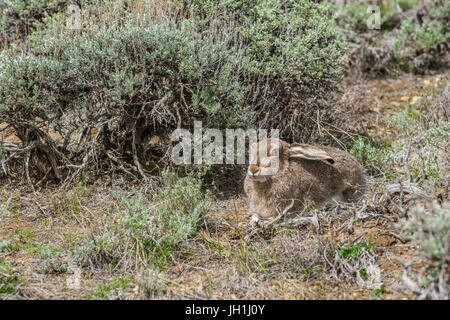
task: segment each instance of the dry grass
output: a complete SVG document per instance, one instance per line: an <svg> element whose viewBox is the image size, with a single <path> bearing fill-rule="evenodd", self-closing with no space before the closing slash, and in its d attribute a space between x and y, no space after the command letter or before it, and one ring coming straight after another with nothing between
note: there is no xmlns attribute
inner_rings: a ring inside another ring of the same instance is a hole
<svg viewBox="0 0 450 320"><path fill-rule="evenodd" d="M139 254L124 255L125 259L112 264L108 257L95 257L87 264L71 265L70 253L84 237L92 238L92 234L106 236L115 253L123 253L123 243L117 243L108 232L107 221L114 221L116 203L111 195L111 190L127 187L121 184L106 188L96 185L86 194L77 196L77 191L53 190L52 195L39 193L23 196L27 191L16 191L12 199L16 207L10 217L4 218L0 231L0 237L13 243L14 249L3 250L0 255L22 279L15 295L3 295L4 298L47 299L64 298L151 299L337 299L372 298L373 291L383 283L386 293L382 297L405 296L397 289L402 286L389 272L397 273L395 268L384 269L377 261L389 251L400 252L411 247L404 247L392 224L399 216L389 208L388 201L396 201L394 196L383 203L378 201L357 207L342 205L316 212L320 227L283 227L262 231L248 243L243 239L250 228L249 221L250 216L242 199L229 200L222 203L221 209L211 211L201 232L174 250L171 255L172 260L162 269L139 260ZM39 256L39 246L43 244L50 244L61 251L60 260L70 266L66 272L54 273L38 273L43 267L43 262ZM119 277L129 279L119 295L111 285ZM69 283L76 273L80 272L80 288L70 288ZM59 207L52 198L60 199Z"/></svg>
<svg viewBox="0 0 450 320"><path fill-rule="evenodd" d="M131 183L121 176L86 178L69 190L62 188L39 190L33 193L28 186L4 186L1 191L0 259L10 267L9 279L13 279L15 291L0 293L3 299L259 299L411 299L417 296L404 285L402 278L405 264L410 272L419 271L428 265L426 259L413 259L416 248L400 232L396 225L418 203L426 203L419 188L423 188L435 198L439 199L441 185L435 189L426 184L418 187L420 180L410 180L405 165L416 156L428 157L432 151L424 148L417 150L396 169L397 177L394 181L383 177L373 178L364 201L358 204L337 204L307 213L318 223L295 226L282 226L258 229L249 242L244 238L251 231L250 216L244 199L238 197L215 201L199 233L171 250L164 263L158 264L141 252L141 248L120 237L120 233L114 233L114 226L119 226L117 218L117 198L113 194L118 190L129 196L140 192L148 202L161 185L158 180L145 184ZM75 259L74 251L84 243L87 250L89 241L94 241L97 249L83 255L84 260ZM435 93L431 105L442 104L442 94ZM44 254L42 248L53 248L58 254ZM363 115L363 119L373 119L370 111ZM408 136L399 135L398 139L408 139ZM67 269L49 268L62 265Z"/></svg>

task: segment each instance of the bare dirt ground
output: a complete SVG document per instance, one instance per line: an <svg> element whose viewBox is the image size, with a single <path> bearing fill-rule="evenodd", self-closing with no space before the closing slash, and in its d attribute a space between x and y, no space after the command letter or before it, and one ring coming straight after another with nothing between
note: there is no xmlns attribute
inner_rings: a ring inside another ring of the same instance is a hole
<svg viewBox="0 0 450 320"><path fill-rule="evenodd" d="M337 232L341 225L328 224L323 220L319 229L309 226L276 229L268 234L260 234L248 244L243 240L250 227L250 215L243 196L215 202L202 232L174 252L174 260L165 271L167 282L164 290L155 290L147 295L139 283L139 270L122 270L114 266L102 268L85 268L81 270L79 286L73 286L74 272L42 273L43 263L38 254L40 245L50 244L60 250L62 261L68 257L68 251L74 247L81 236L92 231L94 226L104 223L105 217L111 217L115 211L115 204L110 192L114 190L129 190L130 186L118 179L106 178L92 183L86 192L58 189L31 192L27 186L15 189L7 186L0 186L0 198L12 197L11 215L3 217L0 227L0 239L6 239L11 245L11 249L0 251L0 258L11 267L11 273L15 278L17 291L7 294L0 294L0 299L141 299L145 298L162 299L414 299L414 295L406 291L401 282L401 265L391 254L405 259L411 256L415 249L412 245L399 237L393 226L394 216L390 220L383 216L358 220L344 232ZM351 116L348 125L363 128L372 136L386 140L394 139L398 133L386 124L386 115L396 111L407 103L414 104L426 92L436 87L449 74L438 74L425 76L403 76L393 79L367 80L345 85L345 92L340 102L340 112L348 112ZM323 240L338 244L360 237L370 244L374 255L374 264L381 271L379 283L362 285L356 278L334 279L327 270L327 264L318 262L315 258L317 243ZM371 198L381 185L375 178L371 183L367 198ZM123 284L119 284L114 279L124 279ZM382 285L383 291L376 292Z"/></svg>
<svg viewBox="0 0 450 320"><path fill-rule="evenodd" d="M400 133L389 126L386 121L387 115L392 114L400 109L404 108L407 104L416 104L424 94L438 87L438 85L448 77L448 73L441 73L434 75L413 75L407 74L397 78L375 79L362 81L359 83L344 83L345 91L341 98L339 111L349 112L349 118L348 127L356 127L366 131L373 137L390 140Z"/></svg>

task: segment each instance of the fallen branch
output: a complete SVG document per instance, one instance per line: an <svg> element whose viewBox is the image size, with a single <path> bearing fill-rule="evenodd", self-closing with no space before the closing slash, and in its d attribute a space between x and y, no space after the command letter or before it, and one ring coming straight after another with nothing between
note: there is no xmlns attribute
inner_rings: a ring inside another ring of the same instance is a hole
<svg viewBox="0 0 450 320"><path fill-rule="evenodd" d="M313 224L318 230L319 226L318 220L316 216L312 216L310 217L302 217L291 219L283 222L277 223L279 224L274 225L274 227L287 226L295 226Z"/></svg>
<svg viewBox="0 0 450 320"><path fill-rule="evenodd" d="M36 191L31 179L29 172L29 163L31 152L28 152L26 153L25 168L27 180L33 191L35 193Z"/></svg>
<svg viewBox="0 0 450 320"><path fill-rule="evenodd" d="M431 200L432 198L430 195L416 185L408 181L405 181L400 183L390 184L386 186L386 190L391 194L403 192L416 195L426 199Z"/></svg>
<svg viewBox="0 0 450 320"><path fill-rule="evenodd" d="M384 231L379 234L380 235L382 235L386 234L391 236L397 239L398 239L400 242L405 243L409 241L403 238L399 235L391 231Z"/></svg>

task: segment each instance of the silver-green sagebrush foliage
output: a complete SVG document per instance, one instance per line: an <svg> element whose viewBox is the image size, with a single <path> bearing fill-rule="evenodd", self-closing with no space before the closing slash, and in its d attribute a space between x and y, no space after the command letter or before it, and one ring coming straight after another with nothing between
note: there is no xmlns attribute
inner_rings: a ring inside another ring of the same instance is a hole
<svg viewBox="0 0 450 320"><path fill-rule="evenodd" d="M445 31L442 21L436 20L426 21L418 27L413 22L413 18L409 18L402 22L400 29L398 31L397 37L394 43L396 49L396 53L399 58L402 58L408 56L412 50L417 49L421 50L428 49L436 51L440 43L445 43L450 38L450 33Z"/></svg>
<svg viewBox="0 0 450 320"><path fill-rule="evenodd" d="M173 250L181 246L192 237L196 235L202 226L210 208L212 199L209 192L203 192L200 181L191 177L177 178L167 171L163 171L163 185L156 193L152 199L147 199L142 193L135 191L130 195L126 195L122 192L117 192L113 194L117 202L117 210L112 217L108 215L104 225L82 238L76 247L69 251L71 263L94 271L101 268L118 269L126 269L131 266L139 267L152 265L158 269L164 268L172 260ZM138 258L135 256L137 251Z"/></svg>
<svg viewBox="0 0 450 320"><path fill-rule="evenodd" d="M3 258L0 258L0 296L4 294L9 295L13 295L18 293L19 292L18 285L20 281L19 277L16 275L9 264L5 262Z"/></svg>
<svg viewBox="0 0 450 320"><path fill-rule="evenodd" d="M211 199L208 192L202 193L200 182L192 177L185 177L177 180L173 175L166 171L163 171L164 187L158 190L153 199L153 205L150 209L144 205L142 193L131 197L127 197L121 196L119 200L120 205L119 218L119 222L125 229L127 236L132 238L149 251L160 250L165 251L175 247L197 233L211 205Z"/></svg>
<svg viewBox="0 0 450 320"><path fill-rule="evenodd" d="M0 49L8 47L9 44L22 39L31 33L36 24L37 24L48 16L56 13L70 2L75 2L76 0L72 1L62 0L2 0L0 3Z"/></svg>
<svg viewBox="0 0 450 320"><path fill-rule="evenodd" d="M41 261L43 269L39 270L43 273L65 273L67 270L67 263L63 260L61 252L56 248L49 244L47 245L39 245L38 247L39 251L38 255Z"/></svg>
<svg viewBox="0 0 450 320"><path fill-rule="evenodd" d="M403 230L406 237L410 239L414 244L418 246L418 253L419 257L425 257L428 261L419 274L405 274L404 279L411 289L418 293L420 299L442 299L446 300L450 299L450 274L449 269L450 265L450 203L447 202L442 204L433 201L433 204L427 208L419 206L412 210L408 219L402 219L398 226ZM412 280L407 277L411 276Z"/></svg>
<svg viewBox="0 0 450 320"><path fill-rule="evenodd" d="M162 241L167 243L171 246L174 246L197 233L206 216L211 206L212 201L209 190L206 193L202 191L200 182L194 178L190 177L181 178L175 181L175 177L168 172L164 172L163 176L165 183L165 188L159 189L153 200L155 205L154 210L158 222L164 225L167 233L168 230L168 235L162 237Z"/></svg>
<svg viewBox="0 0 450 320"><path fill-rule="evenodd" d="M449 258L450 250L450 203L444 203L442 206L435 202L432 206L431 210L420 207L413 209L409 218L402 220L401 225L403 230L412 241L419 246L419 250L421 255L431 260L435 259L444 261Z"/></svg>
<svg viewBox="0 0 450 320"><path fill-rule="evenodd" d="M448 137L448 133L450 129L450 122L443 119L432 121L425 119L425 111L417 107L409 106L402 111L392 116L388 117L388 122L397 129L403 130L409 136L397 140L392 143L388 165L407 166L409 178L429 192L433 194L440 190L447 190L450 182L449 162L448 155L450 146ZM441 95L446 103L448 100L448 87ZM424 108L429 109L436 107L432 105Z"/></svg>
<svg viewBox="0 0 450 320"><path fill-rule="evenodd" d="M8 249L11 245L11 242L8 240L1 238L0 239L0 253L4 250Z"/></svg>
<svg viewBox="0 0 450 320"><path fill-rule="evenodd" d="M450 5L445 1L428 1L404 0L400 1L394 0L383 0L376 3L364 0L357 0L353 1L334 1L328 3L334 10L340 33L350 42L351 52L350 61L360 72L370 75L378 75L393 74L403 72L409 72L422 75L430 70L437 70L445 65L445 57L448 52L448 41L449 37L448 18L450 11ZM374 14L369 9L369 5L375 5L379 10L379 28L369 29L367 23Z"/></svg>
<svg viewBox="0 0 450 320"><path fill-rule="evenodd" d="M124 253L127 247L126 239L117 227L113 226L107 221L106 227L102 234L95 233L86 235L80 239L79 244L69 251L70 263L71 266L75 265L76 266L89 269L94 272L105 268L110 269L114 269L120 266L120 261L125 258Z"/></svg>
<svg viewBox="0 0 450 320"><path fill-rule="evenodd" d="M361 136L358 136L353 138L347 145L348 151L356 157L364 166L370 174L377 175L389 175L390 171L386 168L386 164L390 159L391 155L387 143L379 142L368 139Z"/></svg>
<svg viewBox="0 0 450 320"><path fill-rule="evenodd" d="M202 120L204 126L222 129L252 126L280 128L285 136L305 140L311 137L317 121L316 110L322 109L321 116L327 115L327 100L341 76L346 50L345 42L339 38L329 8L313 1L306 0L196 1L183 1L183 15L170 16L160 21L150 18L137 21L130 8L120 8L120 19L106 20L115 11L107 12L111 6L101 6L106 11L92 10L100 16L84 20L81 32L66 28L66 14L57 14L46 17L27 38L23 46L12 46L0 53L0 121L8 123L21 142L21 147L30 147L31 180L52 179L62 181L68 176L80 175L79 165L86 169L104 157L125 168L130 165L134 168L125 172L135 176L150 174L154 166L146 156L150 153L162 159L170 148L166 144L155 149L146 142L154 135L165 136L178 127L192 128L194 120ZM19 152L14 158L25 164L24 152ZM82 13L92 4L82 1ZM180 1L169 1L174 7L181 6ZM45 166L35 166L38 157ZM52 132L63 138L57 140ZM97 20L106 22L95 24Z"/></svg>
<svg viewBox="0 0 450 320"><path fill-rule="evenodd" d="M141 270L141 275L138 277L137 282L141 290L147 297L151 298L155 295L159 293L163 293L167 291L168 280L166 275L162 271L151 269L145 268L147 269Z"/></svg>
<svg viewBox="0 0 450 320"><path fill-rule="evenodd" d="M11 213L11 205L12 197L7 197L9 198L0 199L0 222L1 222L3 217L6 217L10 215Z"/></svg>
<svg viewBox="0 0 450 320"><path fill-rule="evenodd" d="M80 298L83 300L120 300L124 294L124 292L129 286L129 279L120 276L112 279L109 283L103 284L97 286L96 290Z"/></svg>

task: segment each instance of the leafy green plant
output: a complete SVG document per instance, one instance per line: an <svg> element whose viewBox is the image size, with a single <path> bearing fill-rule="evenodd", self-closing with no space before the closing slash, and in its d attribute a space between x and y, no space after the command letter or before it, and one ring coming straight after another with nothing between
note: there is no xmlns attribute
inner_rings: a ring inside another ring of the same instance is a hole
<svg viewBox="0 0 450 320"><path fill-rule="evenodd" d="M124 243L126 239L121 229L116 226L112 225L110 221L106 221L106 230L102 231L102 235L90 234L82 237L77 245L73 249L69 251L70 261L75 264L81 267L89 268L94 271L97 268L102 268L106 267L110 269L114 269L118 266L118 262L123 258L125 244Z"/></svg>
<svg viewBox="0 0 450 320"><path fill-rule="evenodd" d="M446 121L440 120L437 124L431 123L430 124L430 128L424 132L423 137L423 142L426 143L438 146L448 146L449 143L444 140L447 136L449 131L450 131L450 121Z"/></svg>
<svg viewBox="0 0 450 320"><path fill-rule="evenodd" d="M337 252L339 256L345 259L350 259L354 260L361 254L363 250L370 251L372 250L372 246L370 243L364 242L358 242L357 244L353 245L352 245L338 249Z"/></svg>
<svg viewBox="0 0 450 320"><path fill-rule="evenodd" d="M195 179L190 177L186 177L176 180L175 176L167 171L163 171L164 187L158 190L153 199L153 207L150 211L144 204L142 193L131 197L127 198L122 195L119 199L119 223L123 226L127 236L135 241L142 247L149 252L153 253L150 257L156 261L161 258L166 262L172 249L192 236L196 234L210 207L211 203L209 192L203 194L200 182Z"/></svg>
<svg viewBox="0 0 450 320"><path fill-rule="evenodd" d="M418 247L417 256L427 259L422 272L419 274L413 274L411 278L416 279L417 283L413 285L415 290L419 292L421 299L450 299L449 271L450 251L450 203L446 202L441 205L435 201L431 205L426 208L422 206L418 206L411 210L408 218L402 219L397 226L401 229L405 237L411 240ZM407 272L406 276L411 276L411 272Z"/></svg>
<svg viewBox="0 0 450 320"><path fill-rule="evenodd" d="M441 45L447 43L450 36L450 33L444 31L444 22L437 17L430 20L423 21L420 25L412 18L404 19L401 25L395 36L395 40L393 44L394 54L399 65L403 65L417 73L423 73L425 68L435 68L441 65ZM421 54L426 53L426 55Z"/></svg>
<svg viewBox="0 0 450 320"><path fill-rule="evenodd" d="M448 50L448 44L449 34L445 26L448 20L450 6L445 2L421 2L414 0L386 0L374 2L362 0L354 1L334 1L328 5L333 8L338 26L343 36L355 50L351 51L349 60L353 67L357 67L361 72L376 75L396 74L400 72L411 72L419 74L425 73L429 70L437 69L445 64L445 59L442 58ZM367 25L373 14L369 9L369 5L376 5L380 14L380 29L370 30ZM423 18L419 17L421 11L427 11ZM412 16L410 12L418 12Z"/></svg>
<svg viewBox="0 0 450 320"><path fill-rule="evenodd" d="M431 259L445 260L449 253L450 239L450 204L445 202L442 206L435 202L434 202L431 210L420 206L412 210L408 219L402 219L400 225L400 226L405 233L415 244L419 246L420 253L426 258Z"/></svg>
<svg viewBox="0 0 450 320"><path fill-rule="evenodd" d="M147 269L142 270L140 277L136 280L140 288L144 293L148 297L152 298L155 294L167 292L167 286L168 282L167 277L163 272L153 269Z"/></svg>
<svg viewBox="0 0 450 320"><path fill-rule="evenodd" d="M11 242L8 240L1 238L0 239L0 252L4 251L5 250L10 248L11 246Z"/></svg>
<svg viewBox="0 0 450 320"><path fill-rule="evenodd" d="M450 32L444 32L442 22L433 20L426 23L423 23L421 27L417 30L415 30L414 35L414 42L417 47L421 49L428 48L437 50L437 46L440 42L444 42L448 40L450 36Z"/></svg>
<svg viewBox="0 0 450 320"><path fill-rule="evenodd" d="M330 6L334 9L337 22L339 27L345 30L346 36L349 38L356 38L350 40L363 41L361 34L369 31L367 27L367 21L373 13L369 10L369 5L373 5L370 1L360 0L348 1L344 2L336 1L335 3L330 1ZM384 31L390 28L385 28L385 22L389 20L397 11L397 3L402 10L404 11L418 4L416 0L385 0L377 4L378 9L379 7L380 13L381 31ZM377 28L376 32L380 32Z"/></svg>
<svg viewBox="0 0 450 320"><path fill-rule="evenodd" d="M97 286L97 289L93 292L83 297L82 299L89 300L113 300L120 299L123 294L124 290L129 287L129 279L122 277L113 278L109 283Z"/></svg>
<svg viewBox="0 0 450 320"><path fill-rule="evenodd" d="M14 273L11 267L3 260L5 259L0 259L0 294L17 294L20 290L16 287L19 283L19 279Z"/></svg>
<svg viewBox="0 0 450 320"><path fill-rule="evenodd" d="M365 281L367 281L369 278L369 276L366 269L365 268L361 268L359 271L359 274L362 280L363 279Z"/></svg>
<svg viewBox="0 0 450 320"><path fill-rule="evenodd" d="M24 250L29 253L36 253L38 250L33 242L35 235L35 231L16 229L11 232L9 236L7 250L13 251Z"/></svg>
<svg viewBox="0 0 450 320"><path fill-rule="evenodd" d="M54 247L50 244L46 245L38 245L39 253L39 257L43 265L41 272L46 273L65 273L67 270L67 264L63 260L61 254L58 249Z"/></svg>
<svg viewBox="0 0 450 320"><path fill-rule="evenodd" d="M31 158L42 158L42 166L30 170L33 180L52 179L61 182L66 175L79 176L104 157L124 168L132 166L133 170L124 171L133 176L148 174L154 166L146 156L153 153L162 158L169 149L167 142L156 150L146 142L153 136L165 136L178 127L191 128L194 120L202 120L204 127L229 128L252 126L278 128L288 137L307 138L312 134L308 123L313 121L309 115L321 108L324 118L329 110L326 101L340 77L345 59L345 43L339 38L331 17L331 10L322 4L307 0L238 0L204 1L183 1L183 15L168 16L162 21L147 19L138 22L131 10L124 10L119 19L105 19L116 15L109 11L98 12L97 19L83 19L83 31L75 32L67 27L65 14L52 15L43 20L43 24L28 37L23 50L14 46L0 53L0 120L11 124L24 147L30 147ZM25 165L25 160L22 154L16 159ZM115 10L113 5L105 6L106 10ZM65 138L55 140L53 133ZM168 1L177 7L180 1Z"/></svg>
<svg viewBox="0 0 450 320"><path fill-rule="evenodd" d="M370 15L368 12L368 8L369 4L365 1L351 1L353 2L343 3L330 4L336 11L336 17L339 27L345 30L349 37L354 37L359 32L367 31L367 26L366 22Z"/></svg>
<svg viewBox="0 0 450 320"><path fill-rule="evenodd" d="M357 136L351 140L347 146L348 151L356 157L358 161L362 164L368 169L371 174L381 174L383 175L390 174L390 170L387 166L387 162L389 161L391 155L387 143L376 142L365 138L361 136Z"/></svg>
<svg viewBox="0 0 450 320"><path fill-rule="evenodd" d="M8 197L0 200L0 223L3 217L5 217L9 216L11 213L11 206L12 197Z"/></svg>
<svg viewBox="0 0 450 320"><path fill-rule="evenodd" d="M387 121L398 130L403 130L411 128L414 128L414 124L415 124L421 120L421 115L419 110L413 106L408 104L403 110L393 115L387 115Z"/></svg>
<svg viewBox="0 0 450 320"><path fill-rule="evenodd" d="M385 290L384 286L381 285L380 287L374 290L372 295L374 296L372 297L380 298L383 292L384 294Z"/></svg>

